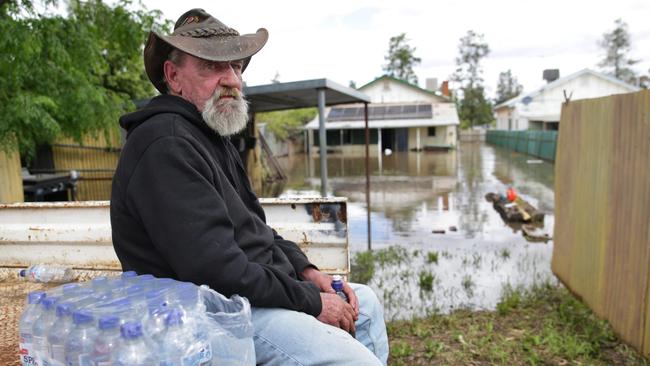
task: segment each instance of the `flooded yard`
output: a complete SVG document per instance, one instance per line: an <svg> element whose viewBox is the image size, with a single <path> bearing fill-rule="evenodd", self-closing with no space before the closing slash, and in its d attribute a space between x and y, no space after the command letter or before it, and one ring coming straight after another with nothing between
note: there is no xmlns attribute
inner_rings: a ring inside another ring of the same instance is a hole
<svg viewBox="0 0 650 366"><path fill-rule="evenodd" d="M550 269L552 242L529 242L523 236L520 227L506 225L484 196L490 192L504 193L508 187L514 187L519 195L546 214L543 230L552 236L554 220L553 164L536 161L531 157L483 144L465 144L450 152L407 152L371 158L371 223L372 253L368 253L366 217L364 158L328 154L329 195L348 197L349 238L355 279L365 281L376 290L385 307L387 319L406 319L428 315L433 312L446 313L459 308L480 309L494 309L503 291L509 288L527 288L533 285L555 280ZM281 159L289 178L285 186L277 190L280 196L317 195L320 190L319 159L299 155L291 159Z"/></svg>

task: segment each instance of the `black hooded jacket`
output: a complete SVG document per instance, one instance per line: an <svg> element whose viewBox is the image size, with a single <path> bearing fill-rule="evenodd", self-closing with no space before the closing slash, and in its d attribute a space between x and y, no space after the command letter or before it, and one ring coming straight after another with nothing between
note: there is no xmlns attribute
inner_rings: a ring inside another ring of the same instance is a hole
<svg viewBox="0 0 650 366"><path fill-rule="evenodd" d="M225 295L237 294L247 297L253 306L285 308L318 316L322 306L318 288L312 283L299 280L297 273L312 265L296 244L282 238L266 224L265 215L257 197L252 191L237 151L228 139L222 137L208 127L194 105L177 96L163 95L155 98L144 108L121 118L119 124L129 132L113 180L110 212L114 247L123 269L207 285Z"/></svg>

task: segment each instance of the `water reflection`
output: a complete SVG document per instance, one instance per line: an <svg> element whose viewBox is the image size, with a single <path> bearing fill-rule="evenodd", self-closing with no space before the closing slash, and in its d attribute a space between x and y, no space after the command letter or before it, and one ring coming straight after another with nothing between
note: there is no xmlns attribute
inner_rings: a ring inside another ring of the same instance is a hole
<svg viewBox="0 0 650 366"><path fill-rule="evenodd" d="M433 311L448 311L457 307L494 308L504 284L528 286L536 282L551 279L550 264L552 244L528 243L517 228L506 225L484 196L489 192L503 192L512 185L521 196L546 214L543 230L552 234L554 221L553 210L553 165L545 162L539 163L524 155L486 145L468 144L448 153L416 152L399 153L370 160L371 176L371 222L373 248L380 252L395 248L408 255L402 262L379 262L370 284L383 299L388 318L405 318L424 315ZM365 196L365 158L331 155L328 159L329 187L330 195L349 197L348 211L350 248L353 254L366 250L367 234ZM319 164L316 158L310 161L303 155L281 160L290 178L279 195L317 195L320 190ZM431 291L421 289L423 284L432 284ZM430 261L433 255L427 253L436 253L437 262Z"/></svg>

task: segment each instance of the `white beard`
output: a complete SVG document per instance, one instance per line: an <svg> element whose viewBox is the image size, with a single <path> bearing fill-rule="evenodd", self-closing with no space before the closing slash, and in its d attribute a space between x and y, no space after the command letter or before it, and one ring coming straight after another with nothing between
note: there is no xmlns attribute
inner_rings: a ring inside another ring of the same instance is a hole
<svg viewBox="0 0 650 366"><path fill-rule="evenodd" d="M244 98L242 93L235 89L231 89L227 90L223 88L218 88L206 102L203 109L202 114L204 120L208 126L222 136L230 136L236 134L244 129L248 121L248 103ZM234 99L226 99L220 100L220 95L233 95Z"/></svg>

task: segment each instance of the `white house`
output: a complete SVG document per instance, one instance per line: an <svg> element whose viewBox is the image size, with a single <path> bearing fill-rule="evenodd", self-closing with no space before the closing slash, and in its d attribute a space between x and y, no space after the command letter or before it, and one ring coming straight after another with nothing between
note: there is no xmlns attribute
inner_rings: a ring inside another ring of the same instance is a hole
<svg viewBox="0 0 650 366"><path fill-rule="evenodd" d="M457 143L457 128L459 121L455 106L447 96L389 76L382 76L359 88L359 90L369 96L372 102L368 106L368 113L371 147L373 152L388 149L395 151L438 149L447 149L455 147ZM365 152L364 104L349 104L326 108L327 148L346 154L359 154ZM316 118L305 125L310 148L317 153L319 120L317 115Z"/></svg>
<svg viewBox="0 0 650 366"><path fill-rule="evenodd" d="M536 91L527 94L523 94L502 103L494 107L497 129L504 130L558 130L562 103L565 102L565 96L573 100L592 98L637 91L638 88L610 76L588 69L584 69L566 77L558 78L560 72L556 72L556 77L547 78L549 69L544 73L548 83Z"/></svg>

